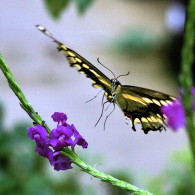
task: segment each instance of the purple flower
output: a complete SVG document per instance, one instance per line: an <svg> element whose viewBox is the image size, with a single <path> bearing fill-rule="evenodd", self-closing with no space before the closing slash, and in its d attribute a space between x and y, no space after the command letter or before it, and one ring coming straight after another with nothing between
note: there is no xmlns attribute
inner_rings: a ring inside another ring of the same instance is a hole
<svg viewBox="0 0 195 195"><path fill-rule="evenodd" d="M57 112L56 112L50 117L52 117L54 122L58 122L58 126L62 125L65 126L67 125L66 120L67 122L67 115L63 113Z"/></svg>
<svg viewBox="0 0 195 195"><path fill-rule="evenodd" d="M186 122L185 111L180 98L178 98L170 104L162 107L161 110L161 111L165 116L166 114L167 119L167 123L169 127L170 127L174 130L178 130L180 128L185 128L186 124ZM193 96L193 110L195 110L195 87L192 87L191 90L191 92ZM183 93L183 89L181 89L180 91L181 95Z"/></svg>
<svg viewBox="0 0 195 195"><path fill-rule="evenodd" d="M185 126L185 114L183 106L180 100L178 99L176 100L171 104L166 106L163 106L161 109L161 110L164 115L166 115L167 119L167 123L169 127L170 127L174 130L178 130L180 128L184 128Z"/></svg>
<svg viewBox="0 0 195 195"><path fill-rule="evenodd" d="M36 142L36 152L38 152L40 156L42 156L48 158L50 160L51 160L53 156L53 151L48 147L50 146L49 139L47 140L42 140L38 142Z"/></svg>
<svg viewBox="0 0 195 195"><path fill-rule="evenodd" d="M58 126L55 130L54 128L50 134L50 139L51 139L50 143L52 147L56 150L58 150L62 148L67 146L71 146L73 142L71 138L71 137L73 134L73 132L71 128L70 129L70 125L64 126L60 125L62 126Z"/></svg>
<svg viewBox="0 0 195 195"><path fill-rule="evenodd" d="M58 170L56 171L62 170L66 170L74 168L71 166L71 160L67 157L61 154L59 153L61 152L56 152L54 153L53 154L53 159L51 164L54 166L54 170Z"/></svg>
<svg viewBox="0 0 195 195"><path fill-rule="evenodd" d="M87 148L88 147L88 143L86 141L79 133L76 129L74 125L71 125L71 127L73 130L75 139L72 145L72 149L73 147L74 149L75 145L79 145L83 147L83 148Z"/></svg>
<svg viewBox="0 0 195 195"><path fill-rule="evenodd" d="M53 154L52 150L49 148L50 144L50 140L47 138L48 134L45 128L40 125L37 125L33 127L27 128L28 130L28 135L31 139L36 141L36 149L35 151L39 153L39 155L47 158L50 159L52 158Z"/></svg>
<svg viewBox="0 0 195 195"><path fill-rule="evenodd" d="M46 130L43 126L39 125L35 125L37 126L27 128L28 132L28 134L29 138L36 141L43 140L47 139L48 134Z"/></svg>
<svg viewBox="0 0 195 195"><path fill-rule="evenodd" d="M88 144L85 139L81 136L74 126L75 125L70 125L66 123L67 119L67 116L63 113L55 112L52 116L53 120L58 123L57 127L51 131L50 136L48 136L48 134L46 130L43 126L39 125L37 125L33 127L27 128L28 130L28 136L32 139L36 141L36 152L38 152L40 156L41 156L45 157L49 159L51 165L55 167L53 168L58 171L60 170L64 170L71 169L72 167L70 158L67 157L61 154L60 155L60 150L64 147L68 147L70 146L73 150L76 145L80 145L84 148L88 148Z"/></svg>

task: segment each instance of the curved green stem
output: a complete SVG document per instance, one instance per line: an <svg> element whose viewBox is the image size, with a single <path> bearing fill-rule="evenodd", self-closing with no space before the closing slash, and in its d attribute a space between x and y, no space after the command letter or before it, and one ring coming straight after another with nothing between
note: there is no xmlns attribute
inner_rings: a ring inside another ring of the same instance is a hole
<svg viewBox="0 0 195 195"><path fill-rule="evenodd" d="M0 68L7 79L9 85L12 90L18 98L20 102L20 105L26 112L35 123L41 125L45 127L49 134L50 130L49 128L43 121L43 120L40 115L36 112L35 112L33 108L29 103L23 93L20 87L17 83L15 79L10 70L4 61L1 55L0 56Z"/></svg>
<svg viewBox="0 0 195 195"><path fill-rule="evenodd" d="M193 85L193 70L192 70L194 58L194 54L195 36L195 0L190 0L189 3L187 10L187 14L185 28L184 38L184 42L182 52L182 60L180 78L180 83L181 87L184 91L182 95L182 99L185 110L186 116L186 123L187 127L186 127L191 149L194 159L195 161L195 129L194 112L192 108L193 98L191 93L191 89Z"/></svg>
<svg viewBox="0 0 195 195"><path fill-rule="evenodd" d="M115 178L109 175L99 171L92 167L88 165L78 157L76 153L72 151L66 151L66 148L62 154L63 154L71 159L73 163L80 167L82 171L87 173L95 177L100 179L104 182L112 184L114 186L130 192L132 192L136 195L151 195L153 194L149 192L136 187L136 186L130 184L126 182Z"/></svg>

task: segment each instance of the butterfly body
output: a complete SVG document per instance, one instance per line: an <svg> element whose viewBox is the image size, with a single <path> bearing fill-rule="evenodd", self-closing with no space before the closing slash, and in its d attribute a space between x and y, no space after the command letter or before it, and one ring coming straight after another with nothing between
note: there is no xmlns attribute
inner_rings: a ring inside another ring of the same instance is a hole
<svg viewBox="0 0 195 195"><path fill-rule="evenodd" d="M135 123L141 124L143 132L147 134L150 131L162 131L166 126L165 122L165 118L161 112L161 106L171 103L175 98L172 96L153 90L139 87L135 86L123 85L117 80L118 77L110 79L105 75L98 69L88 61L76 52L60 42L55 39L52 34L43 27L37 24L37 28L46 35L50 37L58 46L58 50L63 52L69 62L71 67L76 67L79 72L84 74L92 80L92 85L96 88L100 87L105 91L105 95L107 99L110 103L117 104L120 108L126 117L128 117L132 122L132 129L136 132Z"/></svg>

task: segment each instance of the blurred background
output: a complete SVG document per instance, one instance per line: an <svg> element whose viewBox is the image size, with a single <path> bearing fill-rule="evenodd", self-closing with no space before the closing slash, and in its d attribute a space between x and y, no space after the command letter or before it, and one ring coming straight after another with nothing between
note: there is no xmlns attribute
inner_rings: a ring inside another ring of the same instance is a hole
<svg viewBox="0 0 195 195"><path fill-rule="evenodd" d="M57 52L55 44L35 28L36 23L46 27L59 40L64 43L84 57L112 79L112 75L97 62L97 58L117 75L124 74L130 71L130 75L120 78L121 83L128 85L134 85L152 89L176 96L178 95L178 74L180 70L180 52L182 44L182 35L184 26L186 1L164 0L115 1L111 0L61 0L57 1L51 0L40 1L10 0L1 0L0 13L0 51L30 103L49 125L53 129L55 126L50 117L54 112L64 112L69 116L68 123L73 123L90 145L86 151L77 150L78 154L82 156L90 166L94 166L99 170L123 179L157 194L182 194L187 191L189 195L195 193L192 181L192 174L190 170L190 155L188 150L187 139L184 130L176 132L169 130L161 132L151 132L146 136L138 124L136 133L131 128L125 124L125 119L121 110L117 108L107 121L105 132L103 129L104 116L97 127L93 127L101 114L101 95L88 104L84 103L95 96L100 90L91 87L91 80L78 73L75 69L71 68L62 53ZM18 100L9 88L6 80L0 71L0 100L1 104L0 149L0 183L4 184L0 189L0 194L118 194L125 194L80 171L76 168L65 172L54 172L46 160L34 153L34 144L27 137L26 126L31 126L32 122L24 111L20 108Z"/></svg>

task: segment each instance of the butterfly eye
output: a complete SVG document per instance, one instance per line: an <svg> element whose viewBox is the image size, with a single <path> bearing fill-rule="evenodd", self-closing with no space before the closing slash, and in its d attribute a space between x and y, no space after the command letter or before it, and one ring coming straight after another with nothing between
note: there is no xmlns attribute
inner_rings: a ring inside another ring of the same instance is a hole
<svg viewBox="0 0 195 195"><path fill-rule="evenodd" d="M121 83L116 79L115 78L113 82L115 85L119 85Z"/></svg>
<svg viewBox="0 0 195 195"><path fill-rule="evenodd" d="M111 78L111 82L116 85L120 83L119 82L117 79L113 78L112 80Z"/></svg>
<svg viewBox="0 0 195 195"><path fill-rule="evenodd" d="M118 86L119 82L118 80L117 80L115 80L115 84L117 84Z"/></svg>

